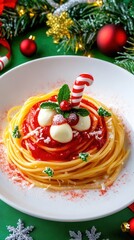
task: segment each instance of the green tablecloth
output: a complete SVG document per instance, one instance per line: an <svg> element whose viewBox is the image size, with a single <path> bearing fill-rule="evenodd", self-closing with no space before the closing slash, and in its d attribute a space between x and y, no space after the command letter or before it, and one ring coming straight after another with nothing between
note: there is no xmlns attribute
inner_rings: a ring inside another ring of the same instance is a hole
<svg viewBox="0 0 134 240"><path fill-rule="evenodd" d="M54 239L59 240L67 240L71 239L69 234L69 230L76 231L80 231L83 233L88 229L90 230L94 225L97 230L95 232L101 232L101 237L98 239L117 240L129 240L133 239L129 234L125 234L121 232L120 226L122 222L126 221L131 218L134 217L134 213L133 213L127 208L117 213L107 217L100 219L92 221L80 222L57 222L39 219L34 217L29 216L16 210L4 203L4 202L0 201L0 240L4 240L8 235L9 237L9 232L6 227L7 225L16 226L19 218L24 222L25 226L33 225L36 228L29 235L35 240L50 240ZM41 28L30 32L25 36L20 36L12 40L11 44L12 50L12 57L10 62L0 74L1 75L16 66L26 62L33 59L55 55L63 55L65 51L57 52L57 45L53 44L53 40L45 35L45 28ZM20 42L25 38L28 38L31 34L35 36L38 49L36 54L32 58L28 58L22 55L19 49ZM113 62L113 59L105 56L100 53L95 48L91 53L92 56L98 58L108 61ZM5 51L0 45L0 55L4 55ZM88 238L83 235L83 240ZM66 54L74 54L73 52L69 52Z"/></svg>

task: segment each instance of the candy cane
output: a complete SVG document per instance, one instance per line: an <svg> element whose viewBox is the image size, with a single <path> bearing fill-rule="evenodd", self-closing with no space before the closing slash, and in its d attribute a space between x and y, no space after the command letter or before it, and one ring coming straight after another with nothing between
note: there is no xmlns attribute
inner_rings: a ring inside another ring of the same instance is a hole
<svg viewBox="0 0 134 240"><path fill-rule="evenodd" d="M7 48L8 52L6 55L1 57L0 55L0 71L2 71L2 69L6 66L10 59L11 55L11 49L9 43L4 39L0 39L0 45L3 45L3 47Z"/></svg>
<svg viewBox="0 0 134 240"><path fill-rule="evenodd" d="M73 86L71 98L72 106L78 107L80 103L83 93L85 86L85 85L89 86L93 83L94 79L91 75L87 74L80 74L76 79L74 84Z"/></svg>

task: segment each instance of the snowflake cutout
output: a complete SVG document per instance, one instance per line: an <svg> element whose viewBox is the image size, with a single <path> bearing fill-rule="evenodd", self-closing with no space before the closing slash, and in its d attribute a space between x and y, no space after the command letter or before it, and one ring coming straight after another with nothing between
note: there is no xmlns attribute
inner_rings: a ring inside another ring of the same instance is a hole
<svg viewBox="0 0 134 240"><path fill-rule="evenodd" d="M74 237L69 240L82 240L82 234L79 230L77 233L73 231L69 231L70 237Z"/></svg>
<svg viewBox="0 0 134 240"><path fill-rule="evenodd" d="M86 230L85 233L85 234L89 240L95 240L100 239L101 233L102 232L96 232L96 229L94 225L90 230ZM73 231L69 231L70 237L72 237L68 240L80 240L84 239L82 237L82 235L81 231L76 231L78 232ZM108 238L106 239L101 239L104 240L110 240Z"/></svg>
<svg viewBox="0 0 134 240"><path fill-rule="evenodd" d="M86 236L87 236L89 240L96 240L100 238L101 232L96 233L96 228L93 226L91 229L91 231L86 230Z"/></svg>
<svg viewBox="0 0 134 240"><path fill-rule="evenodd" d="M34 227L33 226L29 226L25 228L23 222L19 219L17 223L17 227L16 228L12 226L7 226L7 228L10 233L11 234L7 237L6 238L5 240L33 240L33 238L29 236L29 232L31 232L32 231Z"/></svg>

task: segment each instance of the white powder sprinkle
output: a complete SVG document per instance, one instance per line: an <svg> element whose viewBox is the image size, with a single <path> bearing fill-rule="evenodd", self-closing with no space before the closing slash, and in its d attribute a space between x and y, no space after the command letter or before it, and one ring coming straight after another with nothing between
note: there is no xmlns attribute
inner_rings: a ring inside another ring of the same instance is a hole
<svg viewBox="0 0 134 240"><path fill-rule="evenodd" d="M44 139L44 143L50 144L48 143L51 141L50 137L46 137L48 138Z"/></svg>
<svg viewBox="0 0 134 240"><path fill-rule="evenodd" d="M99 131L90 132L89 135L92 136L97 135L101 135L102 134L102 130L97 130Z"/></svg>
<svg viewBox="0 0 134 240"><path fill-rule="evenodd" d="M79 135L79 132L74 130L73 132L73 136L76 137Z"/></svg>
<svg viewBox="0 0 134 240"><path fill-rule="evenodd" d="M104 183L101 183L101 190L106 190L106 187Z"/></svg>
<svg viewBox="0 0 134 240"><path fill-rule="evenodd" d="M62 114L56 114L53 119L53 123L57 125L57 124L61 124L61 123L65 122L65 119Z"/></svg>

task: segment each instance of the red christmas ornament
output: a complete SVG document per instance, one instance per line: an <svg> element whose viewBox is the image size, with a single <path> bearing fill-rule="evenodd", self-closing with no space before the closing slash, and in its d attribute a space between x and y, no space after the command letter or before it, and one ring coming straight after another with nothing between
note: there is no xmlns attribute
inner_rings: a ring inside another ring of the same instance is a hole
<svg viewBox="0 0 134 240"><path fill-rule="evenodd" d="M128 222L126 222L122 223L121 228L122 232L129 232L131 236L134 236L134 218L130 218L132 219L128 220Z"/></svg>
<svg viewBox="0 0 134 240"><path fill-rule="evenodd" d="M101 52L107 55L113 55L119 51L121 51L124 45L126 44L127 40L127 36L126 32L121 26L112 24L108 24L108 25L103 26L99 31L97 35L97 45Z"/></svg>
<svg viewBox="0 0 134 240"><path fill-rule="evenodd" d="M36 53L37 47L35 40L35 37L34 36L30 36L28 39L24 39L20 44L20 50L22 54L28 57L30 57L34 55Z"/></svg>

